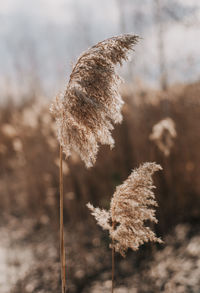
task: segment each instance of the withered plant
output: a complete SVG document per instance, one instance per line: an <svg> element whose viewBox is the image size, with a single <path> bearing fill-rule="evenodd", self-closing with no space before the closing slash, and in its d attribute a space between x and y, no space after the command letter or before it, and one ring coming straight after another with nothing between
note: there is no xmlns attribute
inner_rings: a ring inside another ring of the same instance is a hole
<svg viewBox="0 0 200 293"><path fill-rule="evenodd" d="M99 144L108 144L111 148L115 145L111 133L113 129L113 124L122 122L121 108L124 103L119 93L119 85L121 81L120 77L115 73L115 64L121 64L123 60L127 60L129 52L138 41L138 36L126 34L110 38L99 43L89 49L80 56L70 75L69 82L64 93L59 95L52 105L51 110L55 116L57 125L58 137L60 144L60 219L61 263L62 287L62 292L64 293L66 289L65 276L65 260L64 243L63 220L63 194L62 163L62 153L69 157L72 151L77 152L85 163L86 167L92 167L96 160Z"/></svg>
<svg viewBox="0 0 200 293"><path fill-rule="evenodd" d="M173 146L174 142L173 141L175 137L176 139L177 133L175 128L175 124L174 121L170 118L168 117L164 119L155 124L152 129L152 132L149 137L150 139L151 140L155 142L155 143L161 152L162 151L165 156L167 157L170 155L171 149Z"/></svg>
<svg viewBox="0 0 200 293"><path fill-rule="evenodd" d="M130 248L135 251L139 249L139 246L146 242L150 241L162 243L160 238L156 237L155 233L146 225L146 221L157 223L157 220L155 214L155 208L157 204L153 190L154 188L152 177L153 173L161 169L161 166L154 163L145 163L137 169L133 170L129 177L125 180L123 184L117 187L115 192L111 200L110 209L106 210L93 207L89 202L87 205L88 207L100 226L105 230L108 230L112 242L111 246L112 250L112 293L114 288L114 251L118 252L124 257L129 247Z"/></svg>

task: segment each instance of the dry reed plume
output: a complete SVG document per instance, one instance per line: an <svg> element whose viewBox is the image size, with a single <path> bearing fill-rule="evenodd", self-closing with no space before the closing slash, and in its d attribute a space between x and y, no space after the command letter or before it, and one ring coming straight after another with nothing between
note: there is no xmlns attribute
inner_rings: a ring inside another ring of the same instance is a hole
<svg viewBox="0 0 200 293"><path fill-rule="evenodd" d="M113 124L122 122L121 108L124 103L118 91L121 78L115 73L115 65L120 63L128 58L128 53L138 41L138 36L127 34L119 36L110 38L101 42L85 51L79 58L72 71L65 93L58 96L52 106L51 109L56 118L58 134L58 138L63 148L66 157L70 156L72 150L77 152L85 163L87 167L91 167L95 162L99 144L106 144L113 148L114 142L111 133L113 129Z"/></svg>
<svg viewBox="0 0 200 293"><path fill-rule="evenodd" d="M122 256L125 256L127 249L138 250L139 246L148 241L152 241L162 243L161 239L157 238L155 234L149 227L145 226L145 222L148 221L157 222L154 208L157 204L153 190L154 189L152 177L153 173L162 169L161 166L154 163L145 163L138 168L134 170L123 184L117 187L111 201L110 210L106 211L98 208L94 208L89 202L87 205L96 219L98 224L105 230L108 230L111 238L113 242L112 246L114 247L115 251L120 252Z"/></svg>
<svg viewBox="0 0 200 293"><path fill-rule="evenodd" d="M56 118L58 137L60 144L60 249L61 267L62 293L65 293L66 288L65 275L65 254L64 245L63 210L63 188L62 153L66 153L66 157L70 156L72 150L78 153L87 167L91 167L95 163L98 150L98 143L107 144L113 147L114 141L111 135L111 131L113 128L113 123L118 123L122 121L121 109L123 101L118 91L119 84L121 79L115 72L114 66L118 63L122 65L122 61L127 59L127 54L129 50L133 49L133 45L137 43L138 37L133 35L129 34L111 38L101 42L89 49L80 56L72 71L65 93L57 97L51 108Z"/></svg>
<svg viewBox="0 0 200 293"><path fill-rule="evenodd" d="M174 121L170 118L169 117L160 121L156 124L154 125L152 130L152 134L149 136L150 140L153 140L160 150L161 151L163 152L165 156L169 156L170 154L171 149L173 146L173 140L177 135Z"/></svg>

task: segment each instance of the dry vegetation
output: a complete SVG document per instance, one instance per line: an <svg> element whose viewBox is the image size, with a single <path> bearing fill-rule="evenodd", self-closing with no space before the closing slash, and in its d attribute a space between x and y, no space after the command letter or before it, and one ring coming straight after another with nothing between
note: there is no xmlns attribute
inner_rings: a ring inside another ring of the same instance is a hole
<svg viewBox="0 0 200 293"><path fill-rule="evenodd" d="M137 169L133 170L127 179L121 185L117 186L116 190L112 197L109 210L99 209L88 203L87 206L91 211L97 222L104 230L108 230L112 241L111 248L125 257L127 250L130 248L135 251L139 249L139 246L149 241L162 243L161 239L157 238L154 232L144 224L149 221L157 224L157 220L155 214L155 208L157 204L153 190L155 187L153 184L152 175L157 171L162 169L161 166L154 163L145 163Z"/></svg>
<svg viewBox="0 0 200 293"><path fill-rule="evenodd" d="M72 71L65 93L57 96L55 102L52 104L51 111L55 115L58 132L58 138L60 143L67 158L70 156L72 151L76 151L85 163L86 167L92 167L96 161L96 156L99 148L99 144L108 145L113 149L114 143L111 132L114 128L113 124L122 123L122 117L121 110L124 103L118 89L122 80L116 72L115 67L118 64L122 65L122 62L127 59L129 51L131 51L138 40L138 36L127 34L107 39L93 46L86 51L78 58L77 62Z"/></svg>
<svg viewBox="0 0 200 293"><path fill-rule="evenodd" d="M199 230L194 228L195 224L199 224L200 216L200 134L199 130L200 104L200 83L175 86L166 92L157 92L149 90L132 91L131 87L123 89L122 95L125 102L123 123L114 130L115 147L112 151L104 145L99 152L96 165L88 171L75 153L64 165L64 201L66 230L70 232L70 238L66 239L67 255L70 268L67 273L70 277L70 292L110 292L110 255L107 251L109 238L96 226L85 205L88 201L107 209L115 187L125 180L134 168L146 161L155 161L164 168L155 176L156 196L159 206L157 213L158 223L155 228L158 235L164 236L171 232L178 223L188 223L187 226L178 225L173 235L168 237L164 249L152 245L151 249L144 246L141 253L128 252L128 257L124 260L119 257L116 275L118 292L137 292L199 292L200 286L198 281L199 257L198 249L200 245ZM45 292L60 292L58 232L59 185L58 170L59 161L57 140L55 133L55 124L49 113L47 101L42 97L36 97L16 106L11 103L0 107L0 159L1 229L6 227L10 234L7 245L12 250L18 246L31 248L33 264L29 269L12 288L12 293ZM166 117L173 119L177 135L168 157L149 139L153 126ZM143 282L138 281L138 272L142 272Z"/></svg>

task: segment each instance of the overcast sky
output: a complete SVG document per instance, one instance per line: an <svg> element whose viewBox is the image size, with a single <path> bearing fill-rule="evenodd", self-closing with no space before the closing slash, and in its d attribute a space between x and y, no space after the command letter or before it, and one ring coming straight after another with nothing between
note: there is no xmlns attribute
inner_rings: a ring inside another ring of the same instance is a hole
<svg viewBox="0 0 200 293"><path fill-rule="evenodd" d="M28 87L36 83L50 95L63 88L72 65L81 52L100 40L124 32L132 32L140 35L144 38L137 47L135 53L136 57L131 65L131 76L130 68L124 67L124 75L129 81L133 74L134 80L140 79L151 86L158 86L159 80L159 75L157 41L157 34L158 30L155 24L154 0L123 0L123 6L121 10L118 4L120 0L5 0L0 0L0 36L1 40L0 49L0 87L6 88L8 84L12 87ZM184 22L165 21L164 42L168 78L170 83L196 80L200 78L200 41L200 10L196 9L194 15L190 14ZM195 5L200 9L200 1L195 0L175 0L177 3L185 4L188 8ZM181 10L175 11L180 18L185 12ZM174 0L162 0L161 3L169 3ZM120 17L124 17L124 25L122 28L122 22Z"/></svg>

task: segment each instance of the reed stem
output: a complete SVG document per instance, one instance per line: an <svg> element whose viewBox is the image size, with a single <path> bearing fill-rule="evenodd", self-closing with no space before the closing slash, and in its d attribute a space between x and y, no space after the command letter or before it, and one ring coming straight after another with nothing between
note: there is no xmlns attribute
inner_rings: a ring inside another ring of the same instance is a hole
<svg viewBox="0 0 200 293"><path fill-rule="evenodd" d="M65 256L64 239L64 234L63 215L63 172L62 157L63 149L62 151L62 147L60 144L60 254L61 272L62 289L62 293L66 293L66 284L65 265Z"/></svg>
<svg viewBox="0 0 200 293"><path fill-rule="evenodd" d="M112 237L112 290L111 292L113 293L114 291L114 281L115 267L115 253L114 244L114 240ZM115 223L113 220L112 224L112 228L114 231L115 227Z"/></svg>

